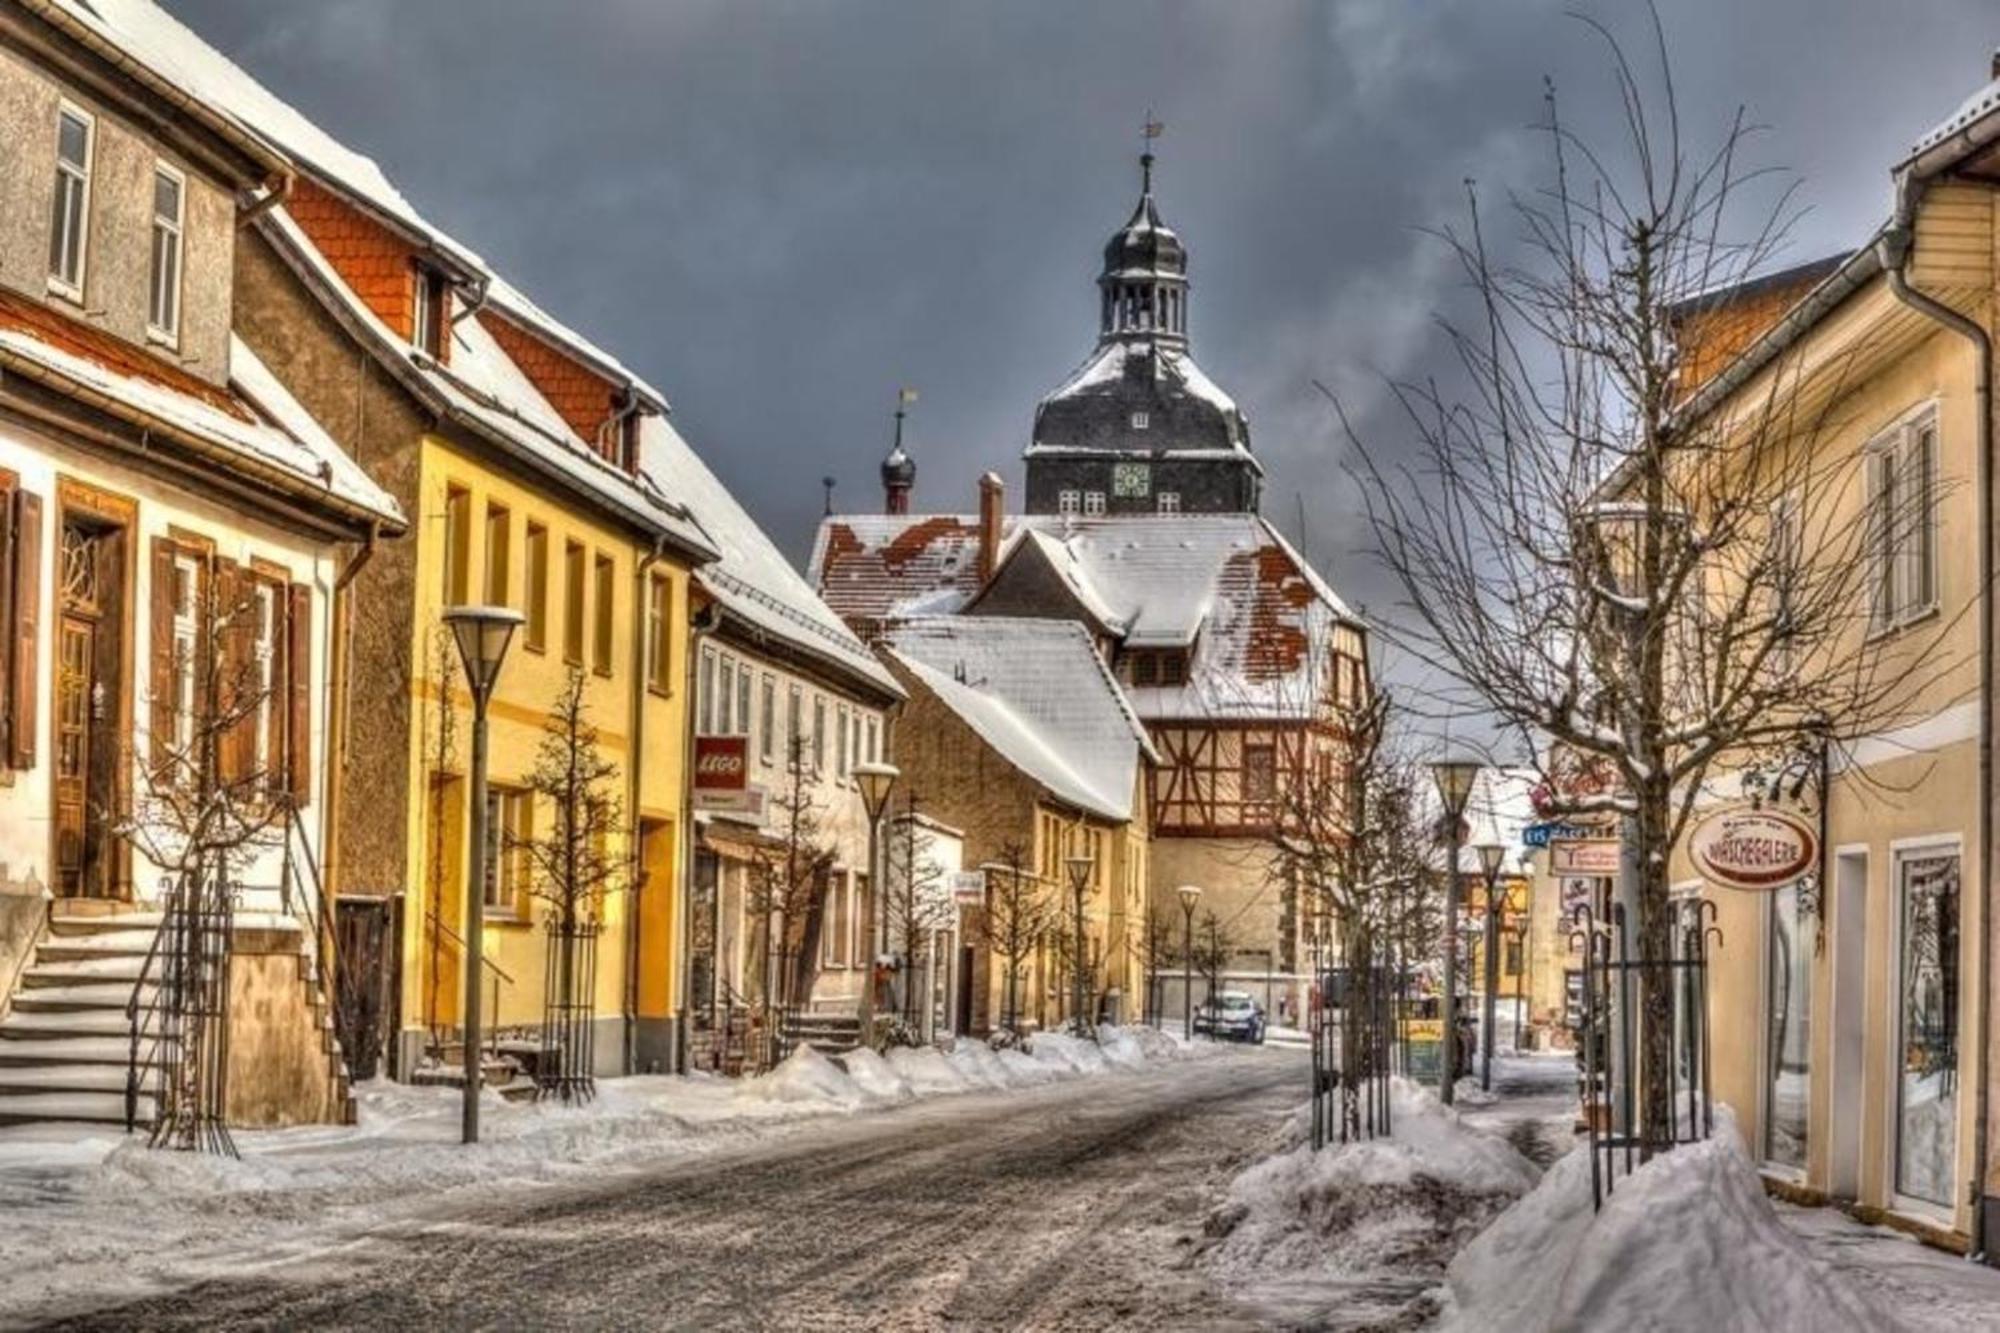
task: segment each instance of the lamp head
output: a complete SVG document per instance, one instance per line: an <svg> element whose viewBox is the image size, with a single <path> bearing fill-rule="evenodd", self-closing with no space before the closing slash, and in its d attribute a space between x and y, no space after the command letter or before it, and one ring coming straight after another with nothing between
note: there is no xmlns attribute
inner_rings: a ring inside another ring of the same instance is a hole
<svg viewBox="0 0 2000 1333"><path fill-rule="evenodd" d="M1446 816L1455 825L1462 816L1481 766L1479 760L1463 756L1447 756L1431 763L1430 767Z"/></svg>
<svg viewBox="0 0 2000 1333"><path fill-rule="evenodd" d="M880 762L866 762L854 766L853 773L857 781L867 814L871 822L879 820L900 775L896 766Z"/></svg>
<svg viewBox="0 0 2000 1333"><path fill-rule="evenodd" d="M482 703L492 690L516 629L525 619L520 612L505 606L452 606L443 612L443 619L453 632L470 689Z"/></svg>
<svg viewBox="0 0 2000 1333"><path fill-rule="evenodd" d="M1184 911L1191 914L1202 893L1202 889L1198 886L1185 884L1178 887L1177 893Z"/></svg>
<svg viewBox="0 0 2000 1333"><path fill-rule="evenodd" d="M1507 849L1504 844L1494 841L1481 843L1475 848L1485 877L1490 881L1496 879L1503 866Z"/></svg>
<svg viewBox="0 0 2000 1333"><path fill-rule="evenodd" d="M1066 858L1065 862L1072 887L1079 889L1087 885L1094 869L1095 862L1093 857L1079 855Z"/></svg>

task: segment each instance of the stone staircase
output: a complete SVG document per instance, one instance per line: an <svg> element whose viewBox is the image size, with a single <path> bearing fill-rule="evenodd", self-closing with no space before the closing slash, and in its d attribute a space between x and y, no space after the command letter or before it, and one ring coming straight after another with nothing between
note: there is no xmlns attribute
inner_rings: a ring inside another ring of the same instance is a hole
<svg viewBox="0 0 2000 1333"><path fill-rule="evenodd" d="M53 917L0 1025L0 1125L57 1120L124 1125L131 1028L125 1011L163 918L157 913L132 912L102 915ZM156 1069L144 1067L135 1108L137 1123L150 1126L155 1113ZM141 1060L147 1059L150 1042L141 1044Z"/></svg>
<svg viewBox="0 0 2000 1333"><path fill-rule="evenodd" d="M843 1054L855 1050L861 1044L859 1019L853 1013L798 1013L788 1018L785 1025L786 1045L791 1048L803 1043L828 1056Z"/></svg>

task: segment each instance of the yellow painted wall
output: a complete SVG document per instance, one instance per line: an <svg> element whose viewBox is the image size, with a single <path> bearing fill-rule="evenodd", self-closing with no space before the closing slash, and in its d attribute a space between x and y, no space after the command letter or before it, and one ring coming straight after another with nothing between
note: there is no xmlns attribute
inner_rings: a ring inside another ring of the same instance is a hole
<svg viewBox="0 0 2000 1333"><path fill-rule="evenodd" d="M508 510L507 605L526 611L529 560L526 525L531 520L546 527L549 554L546 646L532 649L525 626L515 637L490 703L489 779L494 785L526 786L549 711L567 683L565 548L571 540L584 546L584 698L606 754L621 770L619 795L627 823L650 835L637 860L646 877L638 896L642 933L638 990L641 1015L666 1017L677 993L671 910L676 893L687 715L685 669L689 570L670 554L650 567L671 580L670 679L664 694L642 683L635 711L635 678L648 618L636 574L651 545L573 500L535 489L432 436L422 444L418 506L410 538L417 543L417 590L411 642L412 765L424 779L412 784L410 859L403 966L405 1027L423 1027L434 1005L439 1024L456 1025L460 1008L460 948L447 935L435 950L428 910L434 894L444 903L444 923L463 936L469 833L466 774L471 750L471 710L453 654L454 688L446 699L437 679L438 635L447 596L447 493L455 487L466 493L466 591L470 601L486 601L489 501ZM487 988L487 1021L501 1028L539 1024L542 1018L546 904L531 898L516 917L486 914L485 956L500 974L497 1015ZM626 1006L627 943L633 900L630 890L607 901L597 963L596 1006L600 1021L620 1017ZM595 671L596 558L612 560L611 649L608 674ZM455 710L455 754L440 776L437 751L441 713ZM643 739L636 810L629 794L636 716ZM535 809L535 829L547 829L550 812Z"/></svg>

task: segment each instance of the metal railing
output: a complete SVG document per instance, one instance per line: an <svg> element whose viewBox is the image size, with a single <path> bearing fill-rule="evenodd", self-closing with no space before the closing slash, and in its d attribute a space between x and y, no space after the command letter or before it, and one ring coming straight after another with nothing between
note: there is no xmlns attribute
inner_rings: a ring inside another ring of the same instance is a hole
<svg viewBox="0 0 2000 1333"><path fill-rule="evenodd" d="M500 1026L497 1021L501 985L514 986L515 978L493 960L482 954L478 961L491 984L487 998L485 1027L488 1053L497 1053ZM434 907L426 910L426 924L444 938L449 939L456 948L459 958L463 960L467 952L465 939L440 917ZM432 1047L442 1046L441 1029L433 1017L431 1025Z"/></svg>

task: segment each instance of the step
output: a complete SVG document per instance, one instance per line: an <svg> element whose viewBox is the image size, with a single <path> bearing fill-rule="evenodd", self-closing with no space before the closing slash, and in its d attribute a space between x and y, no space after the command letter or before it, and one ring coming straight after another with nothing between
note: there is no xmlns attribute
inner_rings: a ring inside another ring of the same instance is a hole
<svg viewBox="0 0 2000 1333"><path fill-rule="evenodd" d="M132 1055L129 1034L114 1037L85 1035L14 1041L0 1040L0 1068L43 1065L53 1063L73 1064L114 1065L122 1071ZM150 1062L158 1056L157 1044L150 1037L140 1043L139 1056L142 1062Z"/></svg>
<svg viewBox="0 0 2000 1333"><path fill-rule="evenodd" d="M36 955L37 964L74 960L91 960L117 956L137 956L142 958L152 951L159 932L153 930L127 930L53 936L39 943Z"/></svg>
<svg viewBox="0 0 2000 1333"><path fill-rule="evenodd" d="M114 981L24 988L16 993L12 1006L15 1013L76 1011L94 1009L114 1010L122 1017L134 994L134 985ZM142 1009L152 1004L157 997L158 987L149 983L138 990Z"/></svg>
<svg viewBox="0 0 2000 1333"><path fill-rule="evenodd" d="M81 1036L130 1036L131 1026L120 1008L80 1010L61 1012L22 1012L17 1010L0 1023L0 1040L18 1039L28 1041L39 1041L54 1037Z"/></svg>
<svg viewBox="0 0 2000 1333"><path fill-rule="evenodd" d="M164 915L157 911L133 911L125 912L80 915L56 913L51 916L49 923L51 936L80 937L123 931L144 930L156 933L164 920Z"/></svg>
<svg viewBox="0 0 2000 1333"><path fill-rule="evenodd" d="M0 1124L18 1124L53 1121L102 1123L123 1126L127 1117L123 1091L116 1093L92 1092L48 1092L17 1094L0 1094ZM149 1094L138 1098L136 1109L138 1123L150 1124L154 1114L154 1100Z"/></svg>
<svg viewBox="0 0 2000 1333"><path fill-rule="evenodd" d="M0 1095L43 1092L109 1092L124 1096L128 1069L122 1064L49 1064L42 1065L0 1066ZM149 1095L157 1080L157 1074L150 1069L141 1069L140 1093Z"/></svg>
<svg viewBox="0 0 2000 1333"><path fill-rule="evenodd" d="M139 980L145 968L145 958L141 955L122 954L118 955L37 963L23 971L21 984L24 989L48 986L66 986L85 982L120 981L130 984Z"/></svg>

